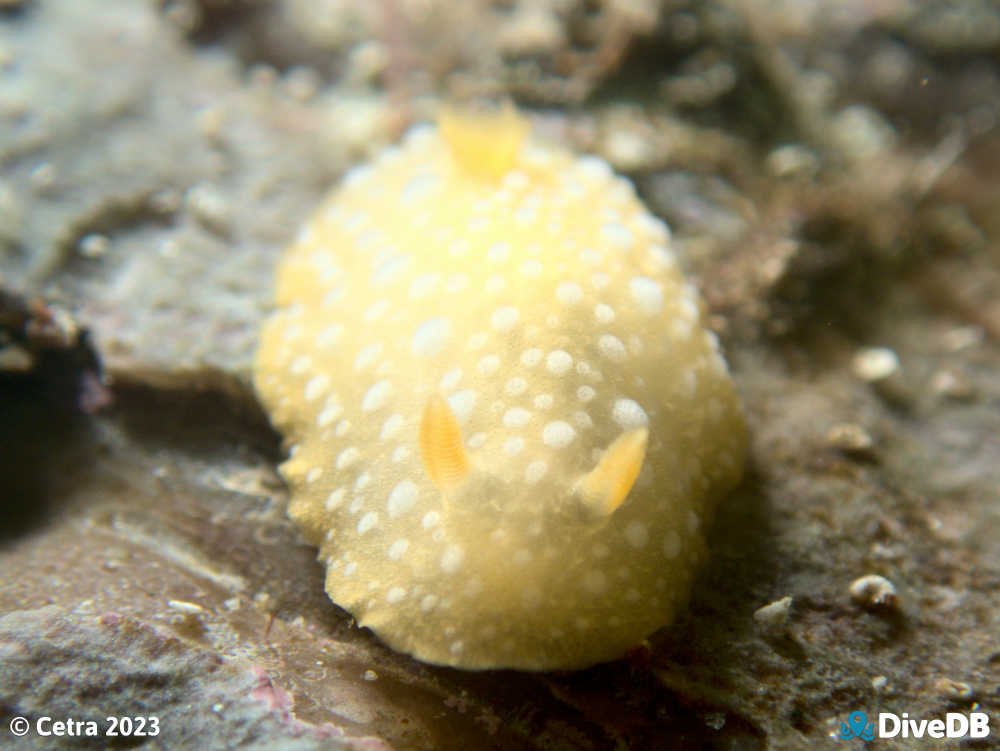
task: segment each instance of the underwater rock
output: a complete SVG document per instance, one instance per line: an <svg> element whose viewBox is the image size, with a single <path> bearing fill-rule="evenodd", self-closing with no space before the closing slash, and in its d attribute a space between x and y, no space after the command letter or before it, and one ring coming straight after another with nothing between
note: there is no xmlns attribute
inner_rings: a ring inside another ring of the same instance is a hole
<svg viewBox="0 0 1000 751"><path fill-rule="evenodd" d="M245 663L224 661L217 653L192 647L178 638L127 616L115 613L83 616L52 606L34 610L15 611L0 617L0 704L15 715L28 718L32 729L23 740L25 748L66 748L66 737L41 737L34 732L38 718L72 719L85 727L92 722L103 739L110 716L133 718L133 729L141 727L132 740L155 740L164 747L241 748L279 748L298 751L317 749L387 749L378 739L339 739L340 731L329 725L312 726L295 719L289 710L290 698L261 671ZM193 713L192 707L212 709Z"/></svg>

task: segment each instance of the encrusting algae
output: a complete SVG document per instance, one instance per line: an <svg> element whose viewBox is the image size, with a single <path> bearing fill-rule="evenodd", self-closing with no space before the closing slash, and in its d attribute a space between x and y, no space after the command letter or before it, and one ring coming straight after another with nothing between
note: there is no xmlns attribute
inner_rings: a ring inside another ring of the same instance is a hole
<svg viewBox="0 0 1000 751"><path fill-rule="evenodd" d="M278 266L276 311L264 327L254 369L255 386L291 451L281 470L291 490L290 514L327 565L326 589L331 598L391 646L429 662L465 668L574 669L619 657L673 617L688 595L696 569L706 556L703 531L717 500L741 478L746 438L739 404L715 337L701 326L698 296L674 263L667 226L644 210L631 185L596 157L581 157L532 141L525 121L511 109L492 115L444 114L438 127L420 126L370 164L353 169L313 216Z"/></svg>

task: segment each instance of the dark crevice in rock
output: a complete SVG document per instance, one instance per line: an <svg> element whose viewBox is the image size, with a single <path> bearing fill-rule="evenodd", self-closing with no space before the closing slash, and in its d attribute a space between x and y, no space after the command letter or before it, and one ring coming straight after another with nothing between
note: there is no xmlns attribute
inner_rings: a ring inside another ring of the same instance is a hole
<svg viewBox="0 0 1000 751"><path fill-rule="evenodd" d="M23 535L46 524L54 514L51 500L65 481L65 474L85 466L93 458L89 445L89 420L73 405L72 396L66 393L67 370L63 364L42 362L36 372L29 374L0 374L0 447L0 537L0 544Z"/></svg>
<svg viewBox="0 0 1000 751"><path fill-rule="evenodd" d="M276 465L283 457L279 436L270 426L266 416L251 394L235 390L232 383L198 386L198 379L192 378L191 388L173 387L158 388L139 381L126 381L119 376L115 388L115 409L113 415L140 445L169 448L189 455L222 457L227 454L256 454Z"/></svg>
<svg viewBox="0 0 1000 751"><path fill-rule="evenodd" d="M65 483L66 473L86 464L90 453L87 413L106 405L108 396L101 383L99 358L90 344L88 335L63 313L34 300L27 300L13 293L0 291L0 422L0 542L21 535L45 521L50 514L49 501L55 488Z"/></svg>

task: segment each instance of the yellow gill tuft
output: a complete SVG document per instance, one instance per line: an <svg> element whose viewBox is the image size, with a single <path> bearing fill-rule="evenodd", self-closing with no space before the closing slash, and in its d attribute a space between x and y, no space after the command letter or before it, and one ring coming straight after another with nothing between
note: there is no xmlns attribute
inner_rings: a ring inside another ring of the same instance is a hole
<svg viewBox="0 0 1000 751"><path fill-rule="evenodd" d="M467 173L486 179L499 179L516 164L519 153L528 131L528 123L508 102L498 112L484 111L454 106L443 109L438 118L439 129L458 166Z"/></svg>

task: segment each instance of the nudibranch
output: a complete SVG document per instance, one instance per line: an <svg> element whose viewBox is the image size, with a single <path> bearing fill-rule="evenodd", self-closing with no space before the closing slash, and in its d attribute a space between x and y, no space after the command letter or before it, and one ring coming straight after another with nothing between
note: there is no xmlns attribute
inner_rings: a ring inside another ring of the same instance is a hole
<svg viewBox="0 0 1000 751"><path fill-rule="evenodd" d="M254 367L255 388L290 449L281 471L290 489L289 513L325 564L328 596L392 647L428 662L462 668L575 669L620 657L671 619L686 599L706 551L703 534L716 503L741 477L746 437L740 406L715 336L703 327L698 294L677 267L667 226L644 209L629 181L615 175L604 161L535 142L522 116L508 108L492 115L445 112L437 126L418 126L370 164L353 168L310 220L277 266L276 310L264 325Z"/></svg>

